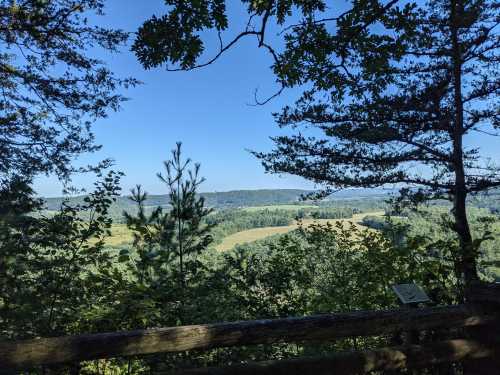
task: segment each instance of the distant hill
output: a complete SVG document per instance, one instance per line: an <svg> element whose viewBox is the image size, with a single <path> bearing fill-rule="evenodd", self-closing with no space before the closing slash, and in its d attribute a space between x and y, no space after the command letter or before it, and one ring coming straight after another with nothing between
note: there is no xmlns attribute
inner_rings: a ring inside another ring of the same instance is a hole
<svg viewBox="0 0 500 375"><path fill-rule="evenodd" d="M301 196L314 192L310 190L292 189L261 189L259 190L237 190L222 192L210 192L200 193L205 199L207 206L217 208L233 208L255 206L261 206L287 204L299 203ZM346 189L332 195L326 200L356 199L382 197L388 194L388 190L378 189ZM168 199L166 195L150 195L146 202L146 206L154 207L161 206L168 206ZM133 209L134 205L127 195L118 198L116 205L121 210ZM46 198L46 210L58 210L64 198ZM83 203L84 196L70 197L69 200L70 204L74 204Z"/></svg>
<svg viewBox="0 0 500 375"><path fill-rule="evenodd" d="M327 198L327 200L352 199L380 198L386 198L390 194L397 193L399 189L391 188L386 189L382 188L358 188L356 189L345 189L334 193Z"/></svg>
<svg viewBox="0 0 500 375"><path fill-rule="evenodd" d="M238 190L223 192L213 192L201 193L200 195L204 197L207 205L213 207L221 208L222 207L232 208L237 207L260 206L278 204L287 204L297 202L299 202L302 195L312 192L311 191L296 189L263 189L259 190Z"/></svg>
<svg viewBox="0 0 500 375"><path fill-rule="evenodd" d="M301 195L309 193L311 191L296 189L264 189L260 190L238 190L223 192L212 192L200 193L205 199L207 206L217 208L231 208L279 204L287 204L299 202ZM168 206L168 199L167 195L149 195L145 205L155 207L160 206ZM57 198L46 198L46 210L57 210L65 198ZM135 206L127 195L118 198L117 205L124 209ZM82 203L84 196L70 197L69 200L70 204L75 204Z"/></svg>
<svg viewBox="0 0 500 375"><path fill-rule="evenodd" d="M222 192L207 192L199 194L205 198L207 206L217 209L227 209L251 207L299 204L304 204L300 199L302 195L313 192L309 190L293 189L262 189L260 190L238 190ZM341 207L354 207L363 211L380 210L385 208L385 201L390 194L395 193L397 189L346 189L335 193L321 202L320 206ZM488 209L493 213L500 214L500 190L494 190L489 194L469 199L471 205ZM120 222L123 218L123 211L132 213L136 212L136 205L126 196L122 196L110 207L109 214L115 221ZM149 212L157 206L168 207L168 195L150 195L146 203L146 207ZM47 212L59 210L65 198L45 198ZM68 197L69 205L75 205L83 202L84 196Z"/></svg>

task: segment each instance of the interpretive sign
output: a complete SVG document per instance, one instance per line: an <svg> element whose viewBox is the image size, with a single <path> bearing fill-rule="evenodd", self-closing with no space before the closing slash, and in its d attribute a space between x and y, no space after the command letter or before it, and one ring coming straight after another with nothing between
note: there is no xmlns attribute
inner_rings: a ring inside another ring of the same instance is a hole
<svg viewBox="0 0 500 375"><path fill-rule="evenodd" d="M398 297L401 302L406 305L411 304L430 302L430 300L426 293L417 285L414 283L410 283L408 284L403 284L393 285L392 288Z"/></svg>

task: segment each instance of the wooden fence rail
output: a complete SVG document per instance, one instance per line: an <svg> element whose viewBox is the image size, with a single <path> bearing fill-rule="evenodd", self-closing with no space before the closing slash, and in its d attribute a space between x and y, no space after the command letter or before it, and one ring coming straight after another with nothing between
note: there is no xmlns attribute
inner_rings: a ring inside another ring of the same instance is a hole
<svg viewBox="0 0 500 375"><path fill-rule="evenodd" d="M299 375L306 374L325 375L338 374L345 375L364 374L373 371L407 369L417 369L439 364L472 360L480 360L500 355L500 345L489 345L473 340L450 340L437 343L432 343L421 346L417 345L361 351L344 352L322 357L315 357L268 361L214 368L203 368L180 371L177 375Z"/></svg>
<svg viewBox="0 0 500 375"><path fill-rule="evenodd" d="M362 311L291 318L261 320L186 326L145 330L35 339L15 342L0 342L0 363L3 368L20 369L34 366L104 358L140 355L156 353L177 352L198 349L284 342L327 341L348 337L386 334L410 329L421 330L440 328L455 328L479 326L495 321L498 317L496 312L487 312L477 307L464 305L408 310Z"/></svg>

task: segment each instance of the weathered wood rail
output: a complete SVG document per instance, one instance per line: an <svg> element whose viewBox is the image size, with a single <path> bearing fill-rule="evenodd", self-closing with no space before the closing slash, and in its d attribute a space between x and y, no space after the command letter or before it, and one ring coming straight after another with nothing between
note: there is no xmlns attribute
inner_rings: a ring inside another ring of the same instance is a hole
<svg viewBox="0 0 500 375"><path fill-rule="evenodd" d="M39 365L60 363L121 356L128 356L166 352L178 352L187 350L281 342L322 341L355 336L368 336L396 332L406 329L456 328L482 325L492 321L495 316L465 305L430 308L415 310L364 311L293 318L275 319L174 327L156 329L37 339L15 342L0 343L0 363L7 367L19 368Z"/></svg>
<svg viewBox="0 0 500 375"><path fill-rule="evenodd" d="M478 285L476 290L470 290L472 303L466 305L426 308L411 310L363 311L290 318L246 321L119 332L36 339L12 342L0 342L0 365L2 369L23 369L38 366L104 358L133 356L157 353L170 353L199 349L285 342L330 341L348 337L381 335L410 330L448 329L481 327L493 325L497 326L500 318L500 308L491 308L490 304L498 304L500 294L500 285ZM340 353L330 357L297 359L285 361L274 361L235 367L193 370L189 373L210 374L249 373L268 374L321 373L332 373L332 369L338 369L339 374L361 373L377 369L395 369L404 367L498 356L500 344L494 340L486 343L473 339L464 339L431 344L424 347L414 346L359 352ZM293 368L302 369L302 372L292 372Z"/></svg>
<svg viewBox="0 0 500 375"><path fill-rule="evenodd" d="M495 356L500 354L500 345L496 346L487 345L481 342L470 340L450 340L431 344L424 346L414 345L410 346L361 351L343 352L328 356L269 361L216 368L201 368L182 371L178 375L249 375L253 374L266 375L300 375L305 374L326 375L339 374L344 375L364 374L372 371L404 369L408 368L417 369L431 365L468 360L479 360Z"/></svg>

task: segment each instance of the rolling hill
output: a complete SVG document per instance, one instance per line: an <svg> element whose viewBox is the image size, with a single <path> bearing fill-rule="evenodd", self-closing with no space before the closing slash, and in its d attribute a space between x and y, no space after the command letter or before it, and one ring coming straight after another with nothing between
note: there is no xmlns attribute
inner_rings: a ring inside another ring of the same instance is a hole
<svg viewBox="0 0 500 375"><path fill-rule="evenodd" d="M222 192L211 192L199 193L205 198L206 206L217 208L232 208L262 206L273 205L296 204L304 203L300 201L301 196L313 192L309 190L293 189L263 189L259 190L237 190ZM347 189L336 193L325 200L337 200L385 197L389 191L380 189ZM65 198L71 204L83 203L84 196L78 196L66 198L61 197L53 198L45 198L46 205L46 209L50 211L58 210ZM164 206L168 206L168 196L164 194L162 195L149 195L145 205L151 207ZM120 196L114 206L112 211L134 210L134 205L128 196Z"/></svg>

